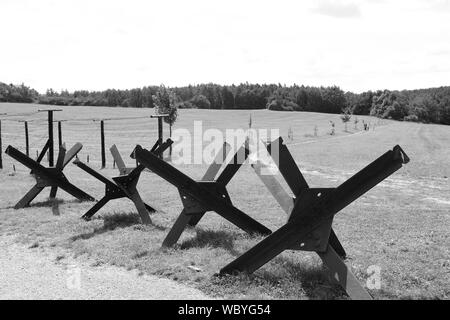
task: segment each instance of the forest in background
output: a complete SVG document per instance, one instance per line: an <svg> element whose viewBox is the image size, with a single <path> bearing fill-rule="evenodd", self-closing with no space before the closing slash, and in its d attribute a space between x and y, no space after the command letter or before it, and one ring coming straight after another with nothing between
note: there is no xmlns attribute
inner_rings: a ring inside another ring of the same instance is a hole
<svg viewBox="0 0 450 320"><path fill-rule="evenodd" d="M237 85L204 84L170 88L175 94L178 108L221 109L264 109L286 111L305 111L331 113L341 113L345 112L357 115L373 115L381 118L429 123L450 124L450 87L395 91L387 90L369 91L358 94L350 92L345 92L336 86L324 87L299 86L297 85L287 86L279 84L266 84L262 85L245 83ZM58 92L52 89L48 89L45 94L40 94L35 90L23 84L19 85L0 83L0 102L10 102L33 103L66 106L115 106L139 108L150 108L154 107L153 97L160 86L151 86L126 90L109 89L104 91L92 91L80 90L72 92L65 90Z"/></svg>

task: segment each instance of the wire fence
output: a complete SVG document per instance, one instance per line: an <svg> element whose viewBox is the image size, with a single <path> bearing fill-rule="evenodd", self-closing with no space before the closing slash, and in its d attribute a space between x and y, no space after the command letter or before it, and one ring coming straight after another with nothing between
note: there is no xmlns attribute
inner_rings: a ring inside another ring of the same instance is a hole
<svg viewBox="0 0 450 320"><path fill-rule="evenodd" d="M112 167L113 159L108 149L115 143L127 164L132 166L135 162L129 156L136 144L151 149L158 137L158 119L151 119L152 109L93 107L62 107L62 112L54 112L54 131L55 161L58 150L58 121L62 129L62 139L68 149L78 142L83 143L83 148L79 155L81 160L86 161L89 155L89 161L94 166L101 167L102 161L100 126L103 119L104 123L106 167ZM271 113L260 111L237 110L232 112L228 111L219 112L215 110L202 110L190 109L189 111L179 110L182 115L181 120L177 120L177 124L175 130L181 128L195 135L195 124L200 121L200 129L202 133L208 129L220 130L225 136L228 129L240 129L249 127L249 114L252 114L252 128L268 131L274 129L279 130L279 135L284 137L287 145L294 146L337 138L356 133L378 131L378 128L390 123L390 120L382 120L367 116L357 116L345 126L340 120L340 115L312 113L306 117L303 113ZM12 145L25 153L25 135L24 120L28 123L30 157L35 158L44 146L48 138L48 113L36 111L42 106L34 105L2 104L0 108L0 119L2 123L2 148ZM169 126L165 124L163 130L163 138L169 138ZM10 166L14 162L3 154L3 162ZM367 124L370 129L363 129L363 124ZM333 127L336 134L330 134ZM330 122L336 125L331 128ZM199 139L196 135L192 139Z"/></svg>
<svg viewBox="0 0 450 320"><path fill-rule="evenodd" d="M100 167L102 163L101 150L101 121L104 121L105 151L106 167L113 167L113 159L108 149L114 144L118 147L126 163L131 165L133 161L129 156L137 143L150 149L158 138L158 132L157 119L151 119L149 115L118 117L76 117L58 116L58 112L54 112L53 133L55 160L58 152L59 136L58 123L60 121L62 142L65 143L67 149L71 148L75 143L79 142L83 144L83 148L78 156L83 161L89 161L90 165ZM3 151L9 144L25 153L26 145L25 121L28 127L29 156L35 160L48 140L48 112L22 112L3 115L0 115L2 145ZM163 138L168 138L169 131L167 125L163 125ZM3 167L5 167L5 156L3 152ZM41 162L47 162L46 156Z"/></svg>

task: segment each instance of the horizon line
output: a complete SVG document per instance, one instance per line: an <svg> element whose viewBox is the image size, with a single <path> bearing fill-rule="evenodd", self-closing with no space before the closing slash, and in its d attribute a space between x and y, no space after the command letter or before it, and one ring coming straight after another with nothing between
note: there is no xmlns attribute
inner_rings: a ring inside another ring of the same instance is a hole
<svg viewBox="0 0 450 320"><path fill-rule="evenodd" d="M372 92L389 90L387 91L405 91L424 90L440 88L446 87L450 87L450 85L444 85L428 87L422 87L410 89L405 88L401 89L393 89L385 88L381 89L355 90L345 90L340 86L335 84L327 85L312 85L292 83L293 84L279 83L266 83L250 82L246 81L241 83L224 84L213 82L190 83L186 85L167 85L163 83L158 85L154 84L124 88L117 88L111 87L104 89L88 89L84 88L80 89L71 89L63 88L57 89L50 87L45 89L45 91L50 89L54 90L59 93L63 91L67 91L72 94L76 91L101 92L109 90L124 90L122 91L137 89L141 89L147 87L158 87L162 85L172 89L175 88L183 88L191 86L193 87L197 86L206 85L214 85L232 87L230 86L249 85L258 85L262 86L264 85L268 86L273 85L285 87L292 87L296 86L301 87L323 88L332 87L337 87L346 93L351 92L349 93L360 94L371 91ZM41 91L23 82L15 84L11 82L6 82L0 81L0 83L5 83L3 84L18 86L23 84L38 92L39 95L43 95L46 93L41 93Z"/></svg>

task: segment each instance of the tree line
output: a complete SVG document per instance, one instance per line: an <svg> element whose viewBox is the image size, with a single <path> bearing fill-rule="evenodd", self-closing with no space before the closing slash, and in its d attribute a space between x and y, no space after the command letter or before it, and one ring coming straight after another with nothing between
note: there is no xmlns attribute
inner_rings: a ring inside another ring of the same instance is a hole
<svg viewBox="0 0 450 320"><path fill-rule="evenodd" d="M254 84L244 83L237 85L220 85L212 83L169 88L174 93L177 108L221 109L264 109L284 111L304 111L334 113L350 112L357 115L370 115L390 119L431 123L450 124L450 87L443 87L426 89L394 91L388 90L369 91L360 93L345 92L337 86L325 87L317 87L293 85L289 86L278 84ZM40 94L35 90L24 85L16 85L0 83L0 102L33 102L42 104L74 106L82 105L91 106L114 106L141 108L151 108L155 106L154 97L158 90L159 86L150 86L128 90L109 89L104 91L90 91L82 90L71 92L64 90L58 92L52 89L48 89L45 94Z"/></svg>
<svg viewBox="0 0 450 320"><path fill-rule="evenodd" d="M12 102L31 103L36 101L39 96L37 91L28 87L23 84L19 85L7 84L0 82L0 102Z"/></svg>

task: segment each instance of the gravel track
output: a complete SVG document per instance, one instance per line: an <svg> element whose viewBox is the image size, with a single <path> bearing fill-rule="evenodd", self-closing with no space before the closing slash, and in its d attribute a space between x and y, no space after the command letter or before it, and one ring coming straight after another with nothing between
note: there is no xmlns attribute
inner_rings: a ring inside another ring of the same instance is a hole
<svg viewBox="0 0 450 320"><path fill-rule="evenodd" d="M62 256L57 254L55 250L36 248L32 249L16 243L12 237L0 236L0 299L74 299L78 300L91 299L99 299L103 300L114 299L209 299L202 292L167 279L162 279L155 276L139 275L137 271L130 271L117 267L104 265L100 266L92 266L88 262Z"/></svg>

